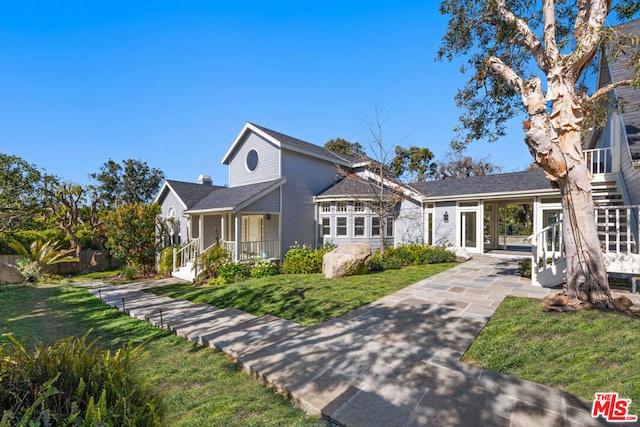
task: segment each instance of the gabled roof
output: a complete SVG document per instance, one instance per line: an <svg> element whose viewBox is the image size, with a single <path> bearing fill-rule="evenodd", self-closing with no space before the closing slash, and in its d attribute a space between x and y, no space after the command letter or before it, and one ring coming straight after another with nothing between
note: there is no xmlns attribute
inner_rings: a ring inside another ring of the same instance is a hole
<svg viewBox="0 0 640 427"><path fill-rule="evenodd" d="M480 196L517 195L524 195L534 193L554 193L550 181L541 168L536 170L479 176L414 183L409 185L425 196L422 200L456 200L468 197L478 198Z"/></svg>
<svg viewBox="0 0 640 427"><path fill-rule="evenodd" d="M279 179L251 184L241 186L227 187L219 188L212 192L194 206L185 211L191 213L198 213L216 211L236 211L240 210L281 186L286 182L286 178L279 178Z"/></svg>
<svg viewBox="0 0 640 427"><path fill-rule="evenodd" d="M640 90L627 86L619 86L616 90L617 95L623 99L625 106L623 116L624 123L632 156L634 155L640 157ZM640 47L637 45L629 51L615 59L609 59L609 64L611 75L613 81L619 81L633 78L635 67L630 67L628 63L629 59L635 54ZM615 28L626 34L640 36L640 18L620 25Z"/></svg>
<svg viewBox="0 0 640 427"><path fill-rule="evenodd" d="M294 151L325 160L334 163L346 166L351 166L350 156L340 155L324 148L302 140L247 122L242 129L225 154L222 160L222 164L229 164L231 157L244 138L247 132L254 132L279 147Z"/></svg>
<svg viewBox="0 0 640 427"><path fill-rule="evenodd" d="M350 197L374 197L380 194L380 187L376 182L370 181L356 177L349 176L340 180L335 184L316 196L316 197L321 198Z"/></svg>
<svg viewBox="0 0 640 427"><path fill-rule="evenodd" d="M189 209L216 189L224 188L225 187L211 185L172 180L166 180L157 196L154 202L159 203L164 198L169 191L173 191L176 195L182 204L184 209Z"/></svg>

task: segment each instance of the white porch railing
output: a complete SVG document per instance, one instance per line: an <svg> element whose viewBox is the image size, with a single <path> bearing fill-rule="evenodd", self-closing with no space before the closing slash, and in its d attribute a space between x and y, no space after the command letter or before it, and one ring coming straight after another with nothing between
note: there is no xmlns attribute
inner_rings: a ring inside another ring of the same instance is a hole
<svg viewBox="0 0 640 427"><path fill-rule="evenodd" d="M562 222L557 222L545 228L538 233L530 237L532 244L532 266L531 264L532 283L544 286L555 286L561 283L566 272L566 261L564 257L562 235Z"/></svg>
<svg viewBox="0 0 640 427"><path fill-rule="evenodd" d="M607 147L605 148L591 149L587 150L583 150L583 155L588 168L594 174L612 173L612 152L611 148Z"/></svg>
<svg viewBox="0 0 640 427"><path fill-rule="evenodd" d="M174 250L174 263L173 270L176 271L181 267L185 267L189 263L193 263L197 255L199 254L200 240L199 238L195 238L186 245L179 250ZM177 260L180 259L179 266Z"/></svg>
<svg viewBox="0 0 640 427"><path fill-rule="evenodd" d="M597 230L607 266L607 271L612 272L634 274L640 274L640 254L638 246L638 240L640 224L640 206L612 206L596 208L596 220ZM566 269L566 264L562 242L562 222L558 222L542 230L531 238L532 244L532 283L544 286L554 286L562 283Z"/></svg>
<svg viewBox="0 0 640 427"><path fill-rule="evenodd" d="M268 259L273 258L280 259L280 240L264 240L262 241L257 241L241 242L237 261L242 261L259 258ZM223 243L225 247L235 258L236 250L236 242L230 241L224 241Z"/></svg>

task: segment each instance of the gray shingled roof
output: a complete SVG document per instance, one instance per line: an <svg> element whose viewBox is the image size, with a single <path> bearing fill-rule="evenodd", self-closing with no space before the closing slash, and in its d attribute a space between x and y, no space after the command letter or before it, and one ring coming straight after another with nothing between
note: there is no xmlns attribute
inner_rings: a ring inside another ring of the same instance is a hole
<svg viewBox="0 0 640 427"><path fill-rule="evenodd" d="M221 187L212 192L188 210L192 211L213 210L227 209L233 210L247 201L281 180L281 179L240 186L230 187Z"/></svg>
<svg viewBox="0 0 640 427"><path fill-rule="evenodd" d="M184 202L188 209L192 207L216 189L225 188L219 186L172 180L167 180L167 182L176 193L179 198Z"/></svg>
<svg viewBox="0 0 640 427"><path fill-rule="evenodd" d="M354 157L335 153L323 147L298 139L264 127L249 122L254 126L258 128L271 136L281 142L284 146L288 146L319 155L331 159L333 159L337 162L346 162L350 163L356 160Z"/></svg>
<svg viewBox="0 0 640 427"><path fill-rule="evenodd" d="M357 196L373 196L379 194L380 188L376 183L353 177L348 177L341 180L321 193L316 196L321 197Z"/></svg>
<svg viewBox="0 0 640 427"><path fill-rule="evenodd" d="M455 196L465 196L477 194L512 193L531 191L543 191L551 189L550 181L541 169L536 170L471 177L423 182L410 184L410 186L428 198L443 198Z"/></svg>
<svg viewBox="0 0 640 427"><path fill-rule="evenodd" d="M618 96L624 100L625 106L623 117L631 152L634 157L640 159L640 90L627 86L621 86L616 89ZM613 81L619 81L632 78L634 69L628 66L628 60L633 52L637 52L638 46L633 51L609 61ZM615 27L624 33L640 35L640 18Z"/></svg>

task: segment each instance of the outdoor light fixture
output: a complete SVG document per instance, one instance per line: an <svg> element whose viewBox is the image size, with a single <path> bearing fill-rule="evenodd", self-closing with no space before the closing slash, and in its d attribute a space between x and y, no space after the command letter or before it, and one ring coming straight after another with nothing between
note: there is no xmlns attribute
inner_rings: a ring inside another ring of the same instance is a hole
<svg viewBox="0 0 640 427"><path fill-rule="evenodd" d="M449 216L447 211L445 211L443 218L445 223L448 223L449 221Z"/></svg>

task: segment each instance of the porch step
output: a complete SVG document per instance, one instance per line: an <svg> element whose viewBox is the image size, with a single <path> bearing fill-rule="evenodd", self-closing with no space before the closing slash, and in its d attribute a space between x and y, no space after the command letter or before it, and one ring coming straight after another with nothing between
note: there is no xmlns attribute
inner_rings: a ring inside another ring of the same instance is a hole
<svg viewBox="0 0 640 427"><path fill-rule="evenodd" d="M188 281L193 281L195 278L195 274L192 268L192 263L188 262L186 266L181 267L180 266L178 270L172 272L171 275L174 277L180 278L180 279Z"/></svg>

